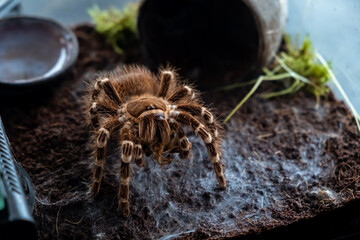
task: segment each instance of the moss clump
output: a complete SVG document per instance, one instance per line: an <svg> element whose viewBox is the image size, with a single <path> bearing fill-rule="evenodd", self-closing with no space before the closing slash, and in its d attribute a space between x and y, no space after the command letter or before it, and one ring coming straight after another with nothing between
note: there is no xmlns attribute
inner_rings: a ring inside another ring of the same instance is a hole
<svg viewBox="0 0 360 240"><path fill-rule="evenodd" d="M317 61L316 55L309 37L305 38L300 48L295 47L292 43L289 36L285 35L284 37L286 45L287 52L283 51L276 58L274 70L263 69L267 76L272 76L281 73L288 73L292 76L283 79L283 82L287 88L281 91L265 94L264 97L267 98L296 92L301 90L305 90L311 92L317 97L322 96L328 93L329 89L326 85L330 79L330 75L325 66ZM296 74L301 75L300 79ZM295 74L290 74L294 72Z"/></svg>
<svg viewBox="0 0 360 240"><path fill-rule="evenodd" d="M281 53L275 56L274 64L271 69L264 68L263 73L258 78L247 83L240 83L225 87L222 89L232 89L254 83L253 87L250 91L227 117L224 122L227 122L232 116L247 100L256 90L263 81L275 81L283 83L284 88L278 91L262 94L262 97L267 98L288 94L293 94L301 90L308 91L314 94L319 102L319 97L328 93L329 89L326 85L331 79L328 69L329 63L326 66L318 61L310 40L307 36L299 48L292 44L289 36L284 36L286 51L279 52Z"/></svg>
<svg viewBox="0 0 360 240"><path fill-rule="evenodd" d="M97 32L105 36L107 42L111 44L115 52L119 54L123 54L124 52L123 48L130 45L134 44L138 41L138 37L136 27L136 18L139 4L135 3L129 3L125 8L120 10L114 7L112 7L106 10L102 10L96 5L95 5L87 11L95 23Z"/></svg>

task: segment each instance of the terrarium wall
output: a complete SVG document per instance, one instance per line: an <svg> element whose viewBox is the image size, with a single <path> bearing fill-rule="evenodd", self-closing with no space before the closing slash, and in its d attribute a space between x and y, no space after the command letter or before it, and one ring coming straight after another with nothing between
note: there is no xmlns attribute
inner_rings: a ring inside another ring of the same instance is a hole
<svg viewBox="0 0 360 240"><path fill-rule="evenodd" d="M313 44L319 53L328 61L330 61L334 72L352 103L358 112L360 111L360 88L359 83L360 69L358 61L358 54L360 51L360 17L359 12L360 6L360 2L356 0L341 1L333 0L319 0L313 1L293 0L288 2L289 8L288 18L285 29L287 33L291 34L294 39L298 36L302 37L309 35ZM334 84L330 84L332 90L336 93L337 97L342 98Z"/></svg>

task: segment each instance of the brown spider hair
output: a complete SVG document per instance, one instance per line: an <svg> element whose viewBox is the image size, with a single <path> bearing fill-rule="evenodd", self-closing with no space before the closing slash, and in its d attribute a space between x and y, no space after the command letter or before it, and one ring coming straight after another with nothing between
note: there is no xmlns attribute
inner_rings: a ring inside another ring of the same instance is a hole
<svg viewBox="0 0 360 240"><path fill-rule="evenodd" d="M119 200L119 209L124 216L128 216L130 212L129 207L129 191L131 170L130 163L133 159L138 166L145 166L144 155L153 155L157 160L159 164L168 164L172 159L166 158L162 154L171 153L179 153L180 158L186 158L190 155L191 144L180 124L189 125L196 135L201 137L206 147L211 162L212 162L217 179L221 188L226 189L226 181L223 166L221 162L221 142L220 127L213 114L202 105L197 93L191 86L181 84L175 71L169 68L159 70L160 74L156 76L144 67L136 66L128 66L123 68L117 68L113 71L98 78L91 85L86 99L88 110L86 115L88 123L93 130L93 155L95 159L95 164L93 168L93 179L91 187L92 196L96 196L99 192L106 156L106 149L111 135L119 142L121 154L120 185L118 196Z"/></svg>

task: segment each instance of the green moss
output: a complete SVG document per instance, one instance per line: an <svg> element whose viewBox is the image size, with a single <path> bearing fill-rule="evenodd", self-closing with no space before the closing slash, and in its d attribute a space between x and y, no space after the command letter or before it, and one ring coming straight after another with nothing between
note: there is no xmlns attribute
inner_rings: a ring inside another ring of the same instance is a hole
<svg viewBox="0 0 360 240"><path fill-rule="evenodd" d="M138 3L129 3L124 9L120 10L113 7L106 10L102 10L96 5L95 5L87 11L93 20L96 26L96 31L101 34L105 36L107 42L111 44L115 52L119 54L123 54L124 52L123 48L132 44L138 41L138 37L136 27L136 20L138 9Z"/></svg>
<svg viewBox="0 0 360 240"><path fill-rule="evenodd" d="M293 71L304 78L297 80L296 77L292 76L284 80L285 86L289 86L287 89L276 92L265 94L264 97L267 98L291 93L291 94L301 90L305 90L311 92L317 97L322 96L328 93L329 89L326 85L330 80L330 76L325 66L317 61L313 47L309 37L305 38L301 46L297 47L292 44L289 36L285 35L284 37L286 45L287 52L282 52L276 57L275 68L271 71L267 69L263 71L268 75L271 75ZM304 79L310 80L308 82Z"/></svg>
<svg viewBox="0 0 360 240"><path fill-rule="evenodd" d="M233 115L251 96L257 89L263 81L276 81L282 83L283 89L273 92L262 94L262 97L269 98L289 94L293 94L299 91L307 91L313 93L319 102L319 97L328 93L329 89L326 84L330 81L331 78L328 70L329 62L327 66L317 61L316 55L309 37L306 37L300 47L293 45L289 36L284 35L286 51L283 51L276 55L272 69L264 68L263 75L261 75L256 79L249 82L254 84L253 88L249 92L226 118L224 122L227 122ZM223 90L233 89L239 87L244 86L244 83L240 83L224 87Z"/></svg>

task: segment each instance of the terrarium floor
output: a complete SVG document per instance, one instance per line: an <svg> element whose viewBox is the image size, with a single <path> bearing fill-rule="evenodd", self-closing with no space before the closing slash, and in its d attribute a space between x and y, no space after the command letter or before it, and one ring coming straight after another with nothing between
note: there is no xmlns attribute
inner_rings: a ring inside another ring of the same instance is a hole
<svg viewBox="0 0 360 240"><path fill-rule="evenodd" d="M110 70L118 64L141 63L138 48L129 49L124 57L116 56L91 27L85 25L74 28L80 44L80 55L72 72L63 77L59 83L51 86L40 94L3 100L0 110L15 156L32 178L36 192L36 203L34 214L37 224L39 239L123 239L228 238L240 236L251 238L276 236L284 237L302 229L297 236L306 236L307 229L321 227L318 223L331 219L331 210L346 206L359 199L360 151L356 124L344 103L331 96L322 99L319 107L315 108L316 101L313 96L300 93L294 96L264 100L257 96L250 99L224 128L223 158L229 187L224 191L218 189L216 179L204 147L199 139L189 132L190 140L193 144L192 157L188 160L182 160L175 156L173 162L166 166L158 166L151 157L146 158L147 166L143 168L133 167L131 186L131 215L126 220L117 213L117 198L119 171L119 159L115 142L111 148L99 196L94 200L89 193L92 160L88 143L89 132L84 122L82 99L87 82L99 71ZM245 94L248 89L221 92L208 92L203 94L203 98L223 119ZM321 235L335 234L336 226ZM265 91L269 84L259 91Z"/></svg>

